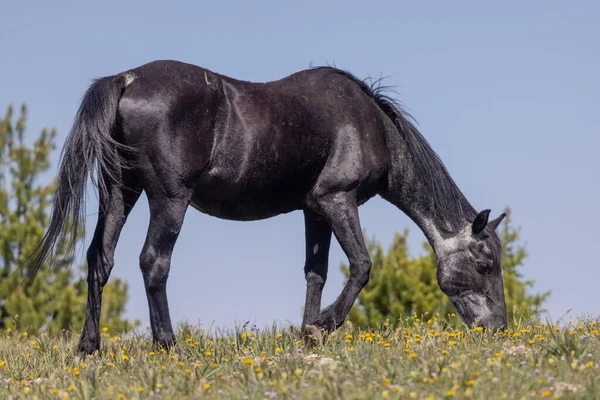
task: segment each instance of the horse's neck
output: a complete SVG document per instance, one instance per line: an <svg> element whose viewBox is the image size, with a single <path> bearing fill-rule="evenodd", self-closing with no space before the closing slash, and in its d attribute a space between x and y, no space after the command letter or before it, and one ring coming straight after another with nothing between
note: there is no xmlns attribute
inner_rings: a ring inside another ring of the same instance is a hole
<svg viewBox="0 0 600 400"><path fill-rule="evenodd" d="M450 227L447 221L435 217L435 213L433 213L421 204L421 199L426 199L426 197L421 197L420 199L403 196L393 198L385 197L389 200L405 213L420 228L437 255L446 247L448 232L456 230Z"/></svg>
<svg viewBox="0 0 600 400"><path fill-rule="evenodd" d="M436 202L429 188L433 186L422 181L428 177L420 176L414 163L418 161L409 153L401 137L397 133L392 141L388 141L391 162L392 166L389 173L387 191L381 195L400 209L412 219L423 232L437 254L446 246L449 232L457 232L464 227L467 222L466 218L445 218L453 211L442 209L440 202Z"/></svg>

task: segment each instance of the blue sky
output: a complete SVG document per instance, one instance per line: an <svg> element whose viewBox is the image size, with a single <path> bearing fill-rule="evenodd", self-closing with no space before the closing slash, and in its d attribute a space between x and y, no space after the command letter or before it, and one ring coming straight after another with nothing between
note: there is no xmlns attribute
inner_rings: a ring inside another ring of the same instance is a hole
<svg viewBox="0 0 600 400"><path fill-rule="evenodd" d="M92 78L114 74L156 59L174 59L195 64L244 80L261 81L275 80L313 64L333 63L362 77L388 75L425 135L471 203L478 209L491 208L494 217L509 205L529 254L522 272L525 277L536 281L535 290L553 290L547 308L554 319L572 307L572 314L599 315L600 264L597 257L600 195L599 174L600 48L600 3L592 1L571 3L538 0L525 2L371 2L346 1L340 2L174 2L8 2L2 6L0 30L0 109L26 101L29 107L29 135L37 134L42 127L56 127L61 148L81 98ZM173 322L223 326L250 321L262 327L274 321L300 323L305 292L302 213L298 212L258 222L232 222L209 217L190 208L175 250L168 287ZM119 241L113 273L131 284L127 316L148 322L147 304L138 261L148 224L148 204L143 197L132 213ZM409 228L412 254L419 254L424 236L404 214L377 197L359 209L361 220L368 233L388 247L394 232ZM337 243L332 244L329 279L324 292L324 304L332 302L341 289L343 278L337 267L346 258ZM88 207L88 240L95 224L96 201L92 195Z"/></svg>

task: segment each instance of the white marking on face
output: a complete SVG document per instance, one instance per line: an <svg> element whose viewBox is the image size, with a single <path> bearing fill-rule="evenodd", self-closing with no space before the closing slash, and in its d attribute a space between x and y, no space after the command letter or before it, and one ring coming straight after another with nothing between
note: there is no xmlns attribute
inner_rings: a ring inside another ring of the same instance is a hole
<svg viewBox="0 0 600 400"><path fill-rule="evenodd" d="M206 84L208 85L212 85L211 84L208 79L207 74L205 71L204 75Z"/></svg>
<svg viewBox="0 0 600 400"><path fill-rule="evenodd" d="M313 248L313 254L316 255L319 249L319 246L317 242Z"/></svg>
<svg viewBox="0 0 600 400"><path fill-rule="evenodd" d="M125 77L125 81L126 87L130 85L135 79L136 77L132 74L128 73L124 75Z"/></svg>

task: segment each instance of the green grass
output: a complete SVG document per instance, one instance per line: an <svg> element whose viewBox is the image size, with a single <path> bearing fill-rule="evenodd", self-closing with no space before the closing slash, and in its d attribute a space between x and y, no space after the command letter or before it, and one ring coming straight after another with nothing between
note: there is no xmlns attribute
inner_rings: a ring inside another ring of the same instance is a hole
<svg viewBox="0 0 600 400"><path fill-rule="evenodd" d="M410 398L421 399L470 398L477 399L504 398L600 398L600 322L589 320L577 320L560 329L553 325L517 323L511 330L495 335L485 332L452 329L436 318L426 321L413 318L396 327L384 326L376 330L359 330L348 323L333 334L315 338L310 345L304 345L297 330L237 331L225 335L184 327L178 330L178 345L169 352L154 349L148 334L123 338L103 332L102 356L82 357L76 353L76 335L61 338L22 332L0 332L0 398L64 399L69 398L118 399L172 398L277 399L307 398L382 399Z"/></svg>

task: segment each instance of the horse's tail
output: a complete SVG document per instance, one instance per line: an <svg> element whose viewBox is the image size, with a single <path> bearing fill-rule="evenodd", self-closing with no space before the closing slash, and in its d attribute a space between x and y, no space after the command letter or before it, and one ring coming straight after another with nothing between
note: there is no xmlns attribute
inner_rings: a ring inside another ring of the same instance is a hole
<svg viewBox="0 0 600 400"><path fill-rule="evenodd" d="M112 181L118 181L119 172L124 163L119 152L127 147L116 141L113 135L117 114L118 103L128 83L128 75L115 75L95 80L83 97L72 128L62 151L56 191L53 201L49 226L39 245L27 272L26 284L31 283L39 269L49 260L55 251L71 253L79 234L85 223L85 194L88 175L98 190L101 198L108 199L108 184Z"/></svg>

